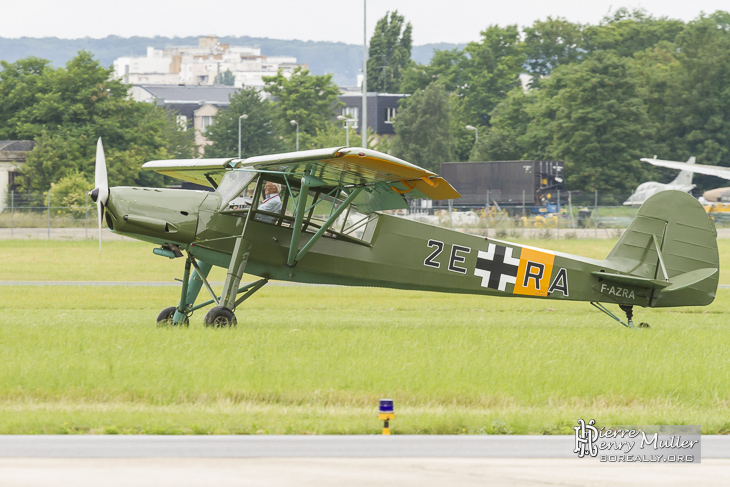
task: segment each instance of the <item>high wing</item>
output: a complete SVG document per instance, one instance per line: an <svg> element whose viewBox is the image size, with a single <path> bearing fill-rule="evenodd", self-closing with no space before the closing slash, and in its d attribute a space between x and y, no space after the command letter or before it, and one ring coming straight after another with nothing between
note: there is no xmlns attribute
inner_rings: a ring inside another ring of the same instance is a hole
<svg viewBox="0 0 730 487"><path fill-rule="evenodd" d="M372 150L361 148L336 147L330 148L251 157L243 160L235 159L216 159L153 161L143 164L143 169L156 171L163 174L199 184L217 186L225 172L231 170L253 171L279 174L287 180L299 180L306 174L321 186L348 188L361 187L365 188L352 203L364 211L396 209L409 207L402 196L406 194L413 198L426 198L437 200L460 198L460 194L445 180L432 172L397 158Z"/></svg>
<svg viewBox="0 0 730 487"><path fill-rule="evenodd" d="M323 186L342 187L353 186L364 186L368 189L353 202L364 211L408 208L402 195L407 194L413 198L426 198L437 200L460 198L460 194L445 180L432 172L402 160L377 151L360 148L338 147L254 157L244 160L238 167L242 169L265 170L300 176L307 170L310 176L321 181Z"/></svg>
<svg viewBox="0 0 730 487"><path fill-rule="evenodd" d="M730 167L715 166L696 164L692 164L684 162L661 160L653 158L643 158L640 160L657 166L664 167L696 173L714 176L726 179L730 179Z"/></svg>
<svg viewBox="0 0 730 487"><path fill-rule="evenodd" d="M218 158L216 159L192 159L160 160L152 161L145 163L142 167L143 170L151 170L167 176L204 186L210 186L216 189L224 174L235 166L237 159L231 158Z"/></svg>

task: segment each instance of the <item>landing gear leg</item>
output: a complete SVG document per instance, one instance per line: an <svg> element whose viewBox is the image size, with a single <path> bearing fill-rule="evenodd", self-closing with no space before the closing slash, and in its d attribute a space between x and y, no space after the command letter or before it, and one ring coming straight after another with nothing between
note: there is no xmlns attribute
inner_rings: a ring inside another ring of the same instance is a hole
<svg viewBox="0 0 730 487"><path fill-rule="evenodd" d="M619 305L620 309L626 314L626 318L628 322L628 328L634 328L633 319L633 306L629 305Z"/></svg>
<svg viewBox="0 0 730 487"><path fill-rule="evenodd" d="M169 317L165 320L161 320L162 312L157 322L166 321L173 325L187 325L189 321L188 316L191 312L192 307L206 278L212 267L212 265L202 261L196 262L193 256L188 254L185 265L185 270L182 282L181 297L178 305L173 312L169 312L170 308L162 311L168 311ZM195 267L191 276L191 267Z"/></svg>
<svg viewBox="0 0 730 487"><path fill-rule="evenodd" d="M188 256L185 263L185 269L182 284L181 297L180 302L173 315L172 320L174 325L183 323L186 316L187 305L186 301L191 267L191 257Z"/></svg>
<svg viewBox="0 0 730 487"><path fill-rule="evenodd" d="M218 328L235 326L238 323L234 313L237 303L238 287L242 278L252 244L241 236L237 238L224 284L223 289L218 306L214 307L206 314L205 321L206 326L210 326Z"/></svg>
<svg viewBox="0 0 730 487"><path fill-rule="evenodd" d="M237 305L266 283L267 278L247 286L243 290L248 292L237 300L237 294L241 291L238 288L248 260L252 244L244 238L247 226L253 212L249 210L240 236L237 237L224 283L222 293L219 299L213 298L217 306L211 309L205 316L205 325L218 328L237 326L237 320L234 312ZM264 179L260 179L254 194L254 201L258 200Z"/></svg>
<svg viewBox="0 0 730 487"><path fill-rule="evenodd" d="M628 328L637 328L633 322L633 305L619 305L620 309L626 314L626 318L628 323L625 323L619 318L600 303L594 302L589 303L602 312L620 323L624 326ZM638 328L649 328L649 324L643 322L638 325Z"/></svg>

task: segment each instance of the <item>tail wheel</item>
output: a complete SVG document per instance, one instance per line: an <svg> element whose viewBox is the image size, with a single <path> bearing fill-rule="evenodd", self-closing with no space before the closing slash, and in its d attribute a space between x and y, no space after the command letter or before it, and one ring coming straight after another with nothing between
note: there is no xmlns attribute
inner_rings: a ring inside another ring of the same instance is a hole
<svg viewBox="0 0 730 487"><path fill-rule="evenodd" d="M209 327L220 328L233 327L237 325L237 320L234 313L227 308L221 307L214 307L205 315L205 325Z"/></svg>
<svg viewBox="0 0 730 487"><path fill-rule="evenodd" d="M159 327L174 326L175 324L173 320L177 307L173 307L175 306L163 309L158 316L155 324ZM187 316L185 316L182 325L188 328L189 324L189 320Z"/></svg>

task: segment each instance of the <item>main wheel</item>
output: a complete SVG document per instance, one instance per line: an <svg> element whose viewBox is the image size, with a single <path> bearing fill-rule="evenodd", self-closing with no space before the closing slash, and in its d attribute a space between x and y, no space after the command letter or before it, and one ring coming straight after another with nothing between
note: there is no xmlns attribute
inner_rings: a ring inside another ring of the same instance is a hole
<svg viewBox="0 0 730 487"><path fill-rule="evenodd" d="M155 324L159 327L170 326L174 326L173 318L177 308L173 306L163 309L158 316ZM189 320L187 316L185 316L183 322L183 326L189 326Z"/></svg>
<svg viewBox="0 0 730 487"><path fill-rule="evenodd" d="M234 313L227 308L221 307L214 307L205 315L205 325L209 327L218 328L232 327L237 325L237 320Z"/></svg>

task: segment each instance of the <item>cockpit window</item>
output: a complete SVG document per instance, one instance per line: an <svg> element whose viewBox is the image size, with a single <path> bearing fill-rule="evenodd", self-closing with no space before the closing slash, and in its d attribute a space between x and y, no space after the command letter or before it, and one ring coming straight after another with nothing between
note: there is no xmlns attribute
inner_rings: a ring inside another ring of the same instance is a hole
<svg viewBox="0 0 730 487"><path fill-rule="evenodd" d="M369 243L372 239L377 222L378 214L373 212L367 213L360 212L354 204L350 204L328 227L329 231L323 236L334 238L338 235L349 237ZM311 233L316 232L343 203L348 194L341 191L323 191L316 189L308 192L306 203L307 210L304 220L304 230ZM296 212L296 203L300 195L297 188L293 188L295 198L287 198L286 213L292 220Z"/></svg>
<svg viewBox="0 0 730 487"><path fill-rule="evenodd" d="M226 173L223 177L216 191L221 195L221 208L226 208L233 199L239 197L258 174L254 172L233 170Z"/></svg>

